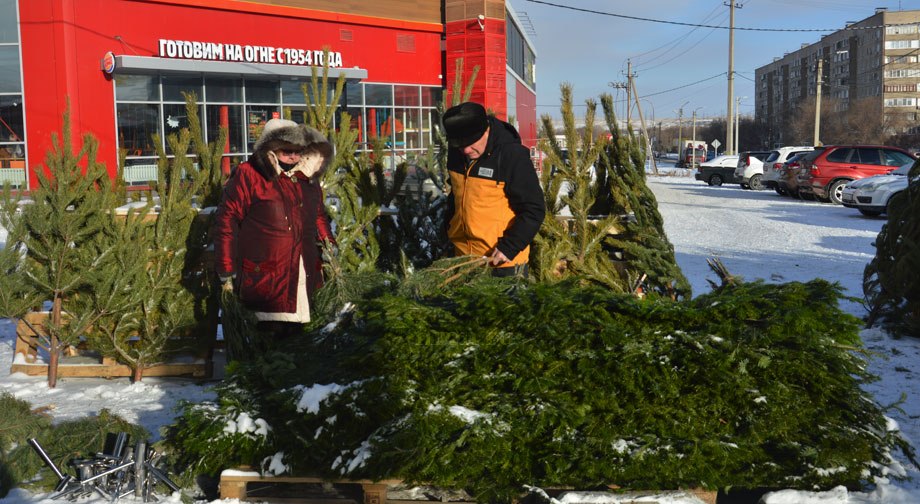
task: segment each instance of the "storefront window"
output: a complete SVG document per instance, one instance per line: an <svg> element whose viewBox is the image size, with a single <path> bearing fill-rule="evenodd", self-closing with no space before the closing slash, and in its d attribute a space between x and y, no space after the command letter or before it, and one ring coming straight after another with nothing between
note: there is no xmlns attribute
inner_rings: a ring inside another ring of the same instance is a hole
<svg viewBox="0 0 920 504"><path fill-rule="evenodd" d="M130 104L117 104L117 120L119 147L128 151L128 156L134 157L139 156L156 156L156 149L153 143L153 134L160 134L160 122L159 106L152 104Z"/></svg>
<svg viewBox="0 0 920 504"><path fill-rule="evenodd" d="M242 79L213 78L206 78L206 101L211 102L238 103L242 102Z"/></svg>
<svg viewBox="0 0 920 504"><path fill-rule="evenodd" d="M408 106L415 107L419 106L419 102L420 88L417 86L394 86L395 105L398 107L406 107Z"/></svg>
<svg viewBox="0 0 920 504"><path fill-rule="evenodd" d="M0 0L0 44L18 44L18 31L16 7L16 0Z"/></svg>
<svg viewBox="0 0 920 504"><path fill-rule="evenodd" d="M179 135L180 131L185 128L189 128L189 121L186 112L185 104L164 104L163 108L164 120L164 138L172 134ZM191 141L186 152L186 154L195 154L194 145ZM167 140L166 145L166 152L170 155L174 154ZM199 117L203 114L200 106L198 110Z"/></svg>
<svg viewBox="0 0 920 504"><path fill-rule="evenodd" d="M166 75L117 75L115 79L119 147L128 150L128 160L125 178L129 184L146 184L155 173L156 149L152 135L161 133L160 145L172 154L165 137L189 126L182 93L194 92L198 94L204 133L208 142L217 140L221 126L228 130L228 143L225 153L224 168L234 167L249 157L266 121L286 116L299 123L309 123L309 111L304 99L304 83L312 104L312 93L308 81L244 79L170 74ZM424 150L433 145L431 125L436 121L435 107L441 100L441 88L435 87L370 83L351 83L347 85L333 119L336 130L346 121L357 134L358 150L372 149L371 140L381 138L389 154L384 161L388 169L405 160L424 155ZM192 146L186 154L195 154ZM326 99L332 99L333 88Z"/></svg>
<svg viewBox="0 0 920 504"><path fill-rule="evenodd" d="M268 81L246 80L246 103L279 103L279 83L276 81Z"/></svg>
<svg viewBox="0 0 920 504"><path fill-rule="evenodd" d="M187 77L168 75L162 76L163 101L173 101L184 102L185 98L181 93L194 93L199 103L204 97L202 90L202 81L200 77Z"/></svg>
<svg viewBox="0 0 920 504"><path fill-rule="evenodd" d="M374 105L393 105L393 100L392 95L393 87L389 85L371 84L365 84L365 105L369 106Z"/></svg>
<svg viewBox="0 0 920 504"><path fill-rule="evenodd" d="M420 131L420 109L414 108L397 108L394 124L394 132L396 140L396 148L412 150L421 148Z"/></svg>
<svg viewBox="0 0 920 504"><path fill-rule="evenodd" d="M0 93L21 92L21 77L19 59L19 49L18 45L4 45L0 47Z"/></svg>
<svg viewBox="0 0 920 504"><path fill-rule="evenodd" d="M116 89L116 100L121 101L159 101L159 92L158 79L156 76L144 75L116 75L115 79Z"/></svg>
<svg viewBox="0 0 920 504"><path fill-rule="evenodd" d="M228 128L228 148L225 150L230 154L240 154L245 152L243 145L243 134L242 105L208 105L206 109L207 137L207 142L213 142L217 140L221 126Z"/></svg>

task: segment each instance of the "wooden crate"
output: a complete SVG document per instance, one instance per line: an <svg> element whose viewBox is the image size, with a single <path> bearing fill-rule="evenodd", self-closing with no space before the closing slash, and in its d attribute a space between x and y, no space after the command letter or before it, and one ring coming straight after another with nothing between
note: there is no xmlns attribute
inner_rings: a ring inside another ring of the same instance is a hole
<svg viewBox="0 0 920 504"><path fill-rule="evenodd" d="M32 376L48 375L48 364L36 363L38 347L37 338L28 324L40 331L49 315L46 311L26 314L22 319L17 321L17 335L13 362L9 373L22 373ZM99 357L94 358L90 353L71 347L70 352L59 360L58 377L97 377L108 378L133 376L133 371L129 366L117 363L114 359ZM196 377L206 377L212 375L213 361L206 355L191 357L192 362L175 362L159 364L144 368L143 376L177 376L190 375Z"/></svg>
<svg viewBox="0 0 920 504"><path fill-rule="evenodd" d="M220 478L220 499L237 499L241 501L298 502L314 504L422 504L428 502L447 502L451 504L476 504L468 501L442 501L404 500L388 498L388 487L392 485L403 485L402 480L384 480L380 481L362 480L337 480L331 481L316 477L264 477L255 472L225 471ZM357 498L342 497L330 498L298 497L260 494L251 496L249 484L263 483L318 484L327 483L337 486L359 486L362 494ZM716 504L717 492L698 489L689 489L684 491L692 494L707 504ZM662 492L628 492L627 495L634 496L646 504L655 504L647 499L648 495ZM553 489L554 494L573 490L569 489ZM518 502L523 504L529 500L525 498Z"/></svg>

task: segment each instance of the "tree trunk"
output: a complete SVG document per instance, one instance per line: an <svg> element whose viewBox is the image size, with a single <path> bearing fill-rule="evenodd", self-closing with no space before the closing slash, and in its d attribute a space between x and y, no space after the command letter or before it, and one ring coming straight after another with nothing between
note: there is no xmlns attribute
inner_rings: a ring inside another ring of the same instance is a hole
<svg viewBox="0 0 920 504"><path fill-rule="evenodd" d="M58 369L59 359L61 352L61 344L57 337L57 329L61 323L61 299L59 294L55 294L51 315L51 327L48 332L50 337L49 344L49 354L48 377L49 388L55 388L56 384Z"/></svg>
<svg viewBox="0 0 920 504"><path fill-rule="evenodd" d="M140 382L142 380L143 372L145 367L142 362L138 361L136 365L133 370L133 374L132 378L134 383Z"/></svg>

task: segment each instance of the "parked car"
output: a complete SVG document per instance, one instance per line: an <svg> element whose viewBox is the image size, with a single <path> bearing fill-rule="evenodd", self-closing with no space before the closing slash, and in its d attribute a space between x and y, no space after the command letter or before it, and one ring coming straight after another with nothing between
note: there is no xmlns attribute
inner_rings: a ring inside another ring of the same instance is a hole
<svg viewBox="0 0 920 504"><path fill-rule="evenodd" d="M811 152L795 155L783 163L779 171L776 190L779 194L786 195L793 197L799 197L798 188L798 175L801 169L801 160Z"/></svg>
<svg viewBox="0 0 920 504"><path fill-rule="evenodd" d="M764 188L761 182L763 171L763 161L770 155L771 151L747 151L739 153L739 157L734 174L734 181L740 184L742 188L760 190Z"/></svg>
<svg viewBox="0 0 920 504"><path fill-rule="evenodd" d="M774 189L779 195L784 195L785 191L780 188L778 183L780 172L784 163L788 160L802 153L813 151L814 148L810 146L787 146L774 149L763 162L763 172L761 182L766 189Z"/></svg>
<svg viewBox="0 0 920 504"><path fill-rule="evenodd" d="M734 171L737 163L738 155L723 155L702 163L694 175L695 179L706 182L712 186L719 186L726 182L732 182L734 178Z"/></svg>
<svg viewBox="0 0 920 504"><path fill-rule="evenodd" d="M886 174L903 165L917 159L914 155L901 148L872 145L834 145L828 146L816 147L814 151L803 159L798 181L800 194L804 192L813 194L816 198L836 204L841 204L842 189L851 181L879 174Z"/></svg>
<svg viewBox="0 0 920 504"><path fill-rule="evenodd" d="M909 183L908 173L915 163L910 162L885 175L876 175L852 181L845 186L841 195L842 204L847 207L856 208L863 214L869 216L876 216L887 212L887 206L892 196L906 189Z"/></svg>

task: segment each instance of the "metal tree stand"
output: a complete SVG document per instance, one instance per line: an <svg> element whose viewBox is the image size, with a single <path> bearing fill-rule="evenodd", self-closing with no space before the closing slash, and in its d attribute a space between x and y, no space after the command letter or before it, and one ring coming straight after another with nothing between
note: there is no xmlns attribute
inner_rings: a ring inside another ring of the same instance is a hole
<svg viewBox="0 0 920 504"><path fill-rule="evenodd" d="M28 440L31 446L60 479L50 499L66 498L71 501L96 494L113 502L118 499L133 494L144 502L159 501L154 488L159 483L163 483L173 491L180 491L180 488L165 475L164 471L156 467L162 457L156 450L147 447L146 441L138 441L134 447L128 446L128 433L118 433L110 453L97 453L94 458L84 459L72 459L70 463L78 476L64 475L47 454L36 439L32 438Z"/></svg>

